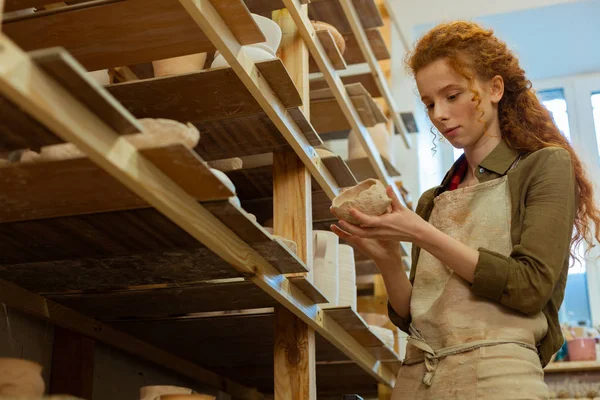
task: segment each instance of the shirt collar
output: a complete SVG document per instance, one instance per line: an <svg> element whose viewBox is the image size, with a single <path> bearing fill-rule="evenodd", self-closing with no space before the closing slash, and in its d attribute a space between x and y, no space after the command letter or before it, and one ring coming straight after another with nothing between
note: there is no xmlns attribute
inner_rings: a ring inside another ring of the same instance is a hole
<svg viewBox="0 0 600 400"><path fill-rule="evenodd" d="M485 169L496 173L500 175L505 175L520 154L518 152L509 147L505 140L502 140L484 159L479 166ZM466 162L464 153L456 161L443 179L442 183L438 189L438 194L442 189L447 187L455 172L462 162Z"/></svg>

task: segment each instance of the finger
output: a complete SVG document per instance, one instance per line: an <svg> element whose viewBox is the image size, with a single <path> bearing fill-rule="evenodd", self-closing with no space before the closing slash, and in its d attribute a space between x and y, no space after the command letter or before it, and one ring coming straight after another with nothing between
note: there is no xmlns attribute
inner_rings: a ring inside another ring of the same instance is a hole
<svg viewBox="0 0 600 400"><path fill-rule="evenodd" d="M350 209L350 213L355 220L358 221L358 225L362 227L374 227L379 225L380 221L379 217L366 214L355 208Z"/></svg>
<svg viewBox="0 0 600 400"><path fill-rule="evenodd" d="M363 228L356 225L354 225L344 220L340 220L338 224L343 230L351 234L351 235L368 238L371 237L370 233L368 229L369 228Z"/></svg>
<svg viewBox="0 0 600 400"><path fill-rule="evenodd" d="M334 210L333 207L330 207L330 211L337 219L341 219Z"/></svg>
<svg viewBox="0 0 600 400"><path fill-rule="evenodd" d="M404 208L397 196L391 185L388 185L387 189L386 191L388 196L392 201L392 211L398 211Z"/></svg>
<svg viewBox="0 0 600 400"><path fill-rule="evenodd" d="M333 223L330 227L331 231L336 234L336 235L342 239L346 240L350 240L352 237L352 235L345 231L341 229L341 228L334 224Z"/></svg>

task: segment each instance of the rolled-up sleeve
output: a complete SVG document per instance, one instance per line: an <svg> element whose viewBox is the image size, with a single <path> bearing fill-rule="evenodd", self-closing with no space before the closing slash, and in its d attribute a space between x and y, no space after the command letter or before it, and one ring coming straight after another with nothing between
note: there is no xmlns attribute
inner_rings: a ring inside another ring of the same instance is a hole
<svg viewBox="0 0 600 400"><path fill-rule="evenodd" d="M530 182L525 199L525 208L520 239L519 243L514 245L511 255L507 257L484 248L479 248L479 257L471 290L476 295L496 301L510 308L528 315L534 315L542 311L548 302L569 256L570 247L577 204L576 185L569 153L563 149L549 149L550 154L542 166L535 171Z"/></svg>

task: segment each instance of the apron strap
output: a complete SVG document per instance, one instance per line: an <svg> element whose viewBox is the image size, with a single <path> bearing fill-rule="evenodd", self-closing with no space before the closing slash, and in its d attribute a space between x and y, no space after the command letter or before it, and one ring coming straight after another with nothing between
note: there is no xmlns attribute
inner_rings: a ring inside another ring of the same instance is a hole
<svg viewBox="0 0 600 400"><path fill-rule="evenodd" d="M429 345L418 330L411 324L409 330L410 335L407 340L407 343L423 351L423 357L416 357L404 360L402 364L407 366L419 364L424 362L427 370L421 381L427 386L431 386L432 381L438 366L440 359L453 355L472 351L484 347L506 344L516 344L522 347L533 351L537 353L536 347L530 344L518 341L508 340L479 340L455 345L440 349L436 351Z"/></svg>

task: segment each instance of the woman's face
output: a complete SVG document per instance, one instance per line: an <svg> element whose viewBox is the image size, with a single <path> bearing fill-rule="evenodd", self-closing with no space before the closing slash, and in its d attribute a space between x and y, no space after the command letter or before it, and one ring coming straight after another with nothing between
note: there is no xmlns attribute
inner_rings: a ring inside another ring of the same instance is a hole
<svg viewBox="0 0 600 400"><path fill-rule="evenodd" d="M429 117L435 127L450 143L453 147L463 149L475 146L481 139L494 118L498 119L497 109L494 105L496 98L492 92L492 82L485 83L476 78L472 88L477 91L481 99L481 104L477 108L477 101L473 100L474 94L469 88L467 79L453 69L445 59L440 59L420 69L416 74L417 86L422 100L427 109Z"/></svg>

